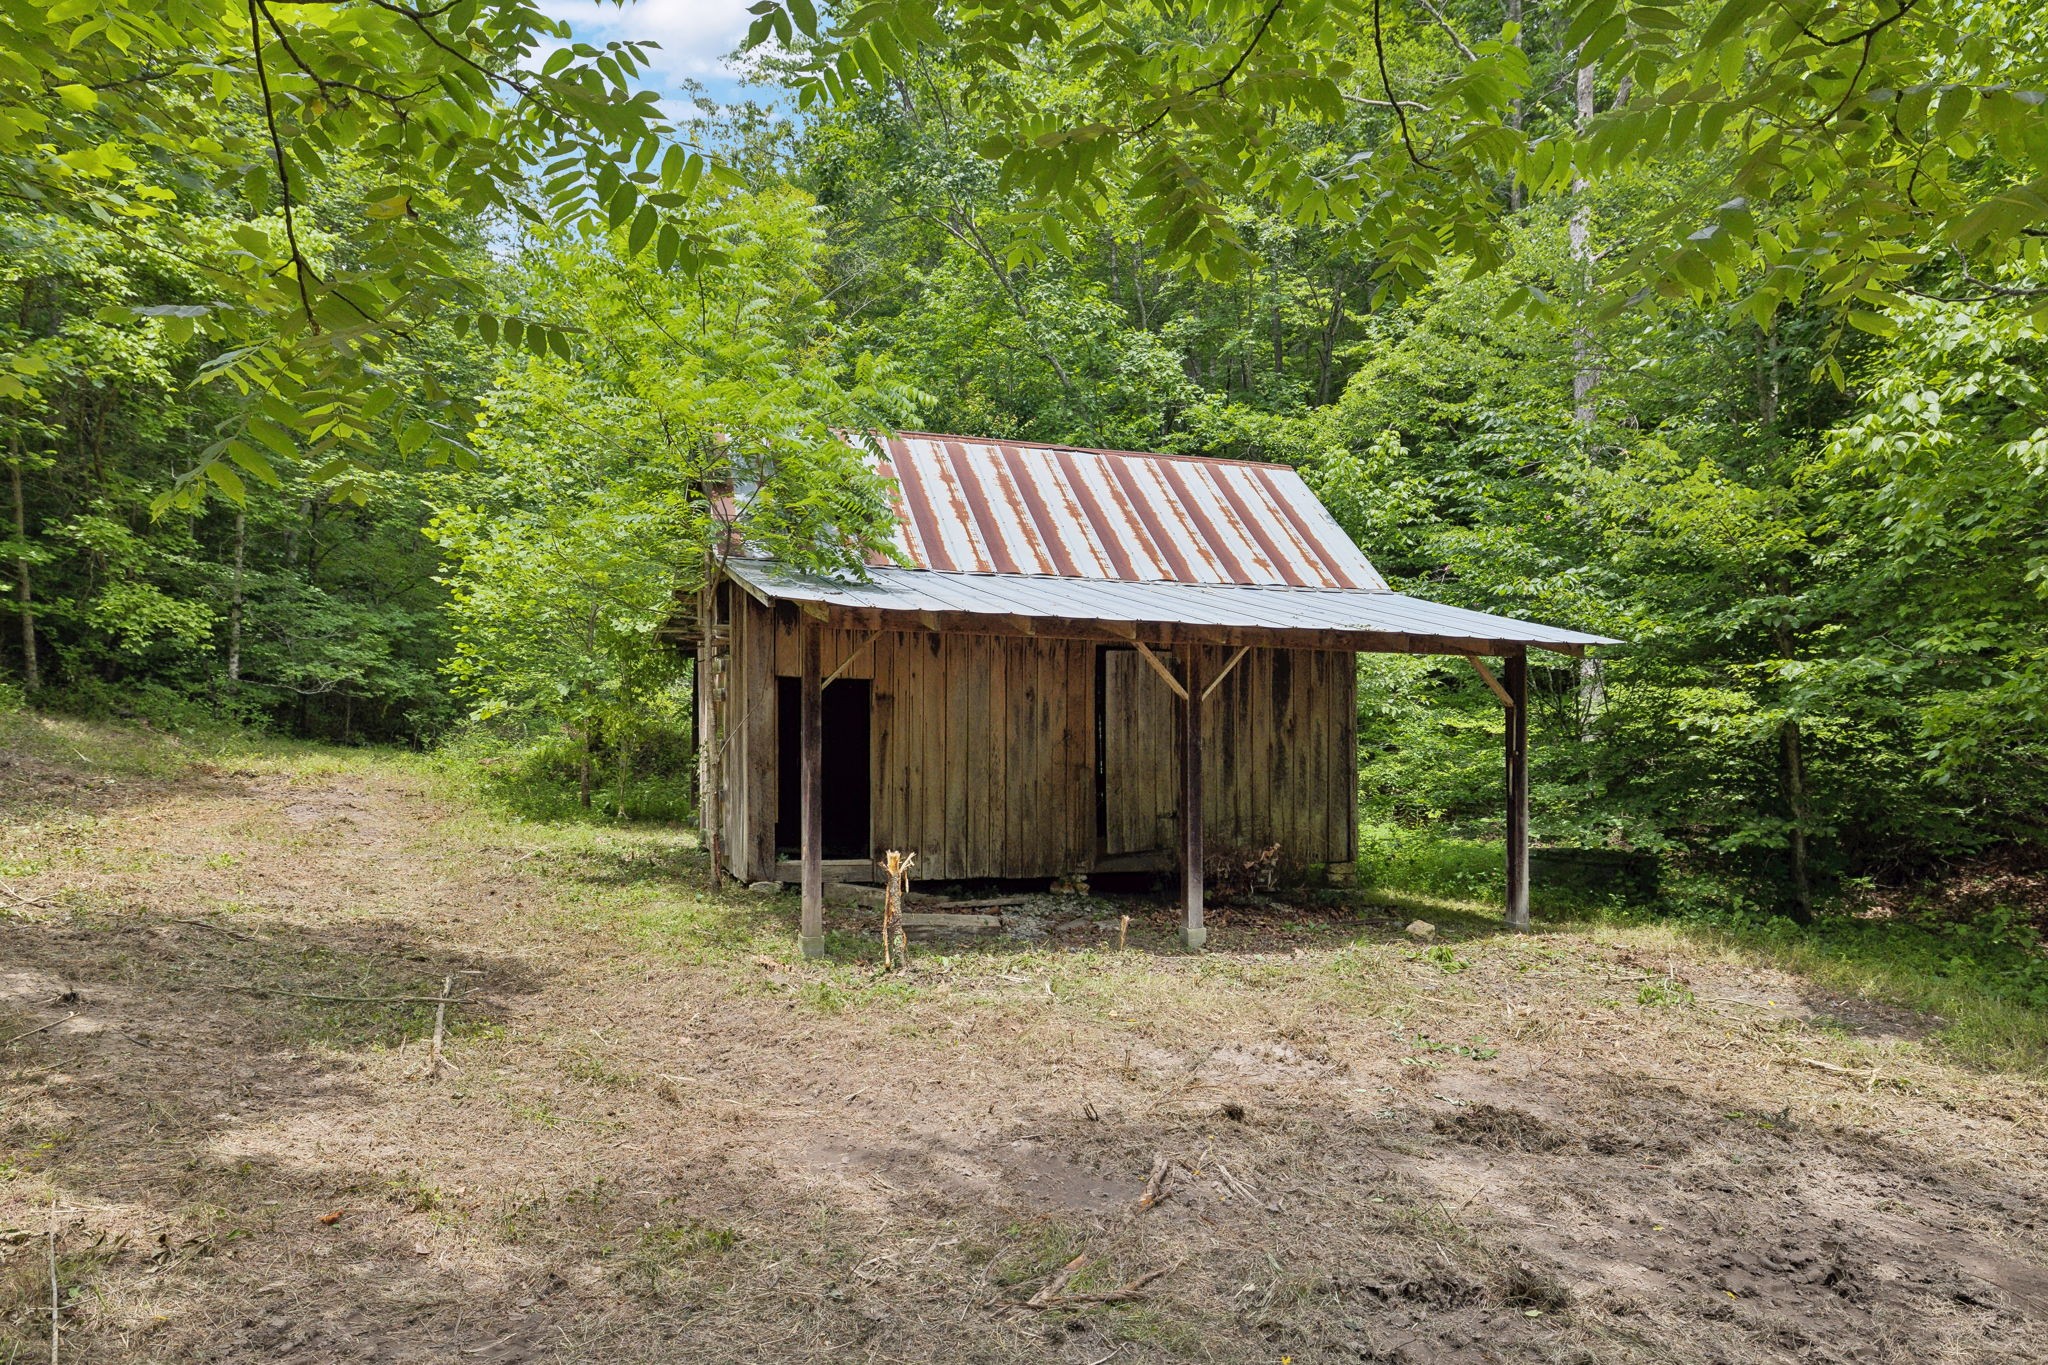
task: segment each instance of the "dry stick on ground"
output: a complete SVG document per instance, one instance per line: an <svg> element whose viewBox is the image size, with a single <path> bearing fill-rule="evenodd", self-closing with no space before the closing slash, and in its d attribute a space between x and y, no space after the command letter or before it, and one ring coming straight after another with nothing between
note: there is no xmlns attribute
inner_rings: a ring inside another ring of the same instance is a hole
<svg viewBox="0 0 2048 1365"><path fill-rule="evenodd" d="M439 1074L444 1067L452 1068L443 1055L443 1045L448 997L452 996L453 973L445 977L441 1003L436 1005L435 1023L426 1075L430 1078Z"/></svg>
<svg viewBox="0 0 2048 1365"><path fill-rule="evenodd" d="M1082 1252L1074 1257L1026 1302L1026 1307L1043 1307L1059 1294L1072 1279L1091 1259L1090 1253Z"/></svg>
<svg viewBox="0 0 2048 1365"><path fill-rule="evenodd" d="M408 1003L445 1005L462 1003L468 998L468 994L458 997L445 992L453 988L450 977L451 987L444 989L444 995L432 996L400 995L392 996L335 995L286 991L262 986L237 984L230 985L228 989L261 995L321 1002L354 1003Z"/></svg>
<svg viewBox="0 0 2048 1365"><path fill-rule="evenodd" d="M54 908L50 902L34 897L24 895L4 886L0 886L0 895L4 895L19 903L46 908Z"/></svg>
<svg viewBox="0 0 2048 1365"><path fill-rule="evenodd" d="M1801 1056L1794 1059L1803 1064L1833 1074L1860 1079L1874 1079L1877 1073L1877 1068L1850 1068L1820 1060Z"/></svg>
<svg viewBox="0 0 2048 1365"><path fill-rule="evenodd" d="M172 917L176 922L206 927L233 939L246 942L253 941L251 937L206 919L197 917Z"/></svg>
<svg viewBox="0 0 2048 1365"><path fill-rule="evenodd" d="M1145 1191L1139 1202L1138 1206L1141 1210L1155 1207L1163 1198L1166 1192L1165 1186L1173 1164L1170 1158L1163 1155L1156 1155Z"/></svg>
<svg viewBox="0 0 2048 1365"><path fill-rule="evenodd" d="M1142 1297L1146 1286L1178 1268L1179 1261L1136 1277L1117 1289L1104 1292L1072 1294L1042 1292L1024 1305L1031 1308L1059 1308L1085 1305L1119 1303Z"/></svg>
<svg viewBox="0 0 2048 1365"><path fill-rule="evenodd" d="M9 1046L25 1038L48 1031L75 1017L77 1012L73 1011L62 1018L25 1031L12 1036L0 1043L0 1047Z"/></svg>
<svg viewBox="0 0 2048 1365"><path fill-rule="evenodd" d="M1280 1212L1278 1201L1264 1201L1231 1171L1220 1159L1216 1164L1216 1168L1226 1186L1240 1199L1255 1206L1262 1206L1269 1212Z"/></svg>

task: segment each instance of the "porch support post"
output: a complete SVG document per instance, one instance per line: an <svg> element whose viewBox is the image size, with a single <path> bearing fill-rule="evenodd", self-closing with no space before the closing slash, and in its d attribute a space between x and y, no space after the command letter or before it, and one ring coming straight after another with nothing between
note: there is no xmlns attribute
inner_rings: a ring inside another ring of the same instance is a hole
<svg viewBox="0 0 2048 1365"><path fill-rule="evenodd" d="M1180 825L1181 843L1182 945L1189 950L1199 950L1205 944L1203 859L1204 855L1203 816L1204 795L1201 740L1204 699L1202 646L1195 644L1183 648L1185 697L1179 701L1181 758Z"/></svg>
<svg viewBox="0 0 2048 1365"><path fill-rule="evenodd" d="M801 617L800 743L801 823L801 945L805 957L819 957L824 954L822 852L822 733L821 680L822 626L809 615Z"/></svg>
<svg viewBox="0 0 2048 1365"><path fill-rule="evenodd" d="M1518 653L1504 659L1503 682L1510 704L1504 708L1506 787L1506 923L1514 929L1526 929L1530 925L1528 831L1529 819L1527 667L1526 654Z"/></svg>

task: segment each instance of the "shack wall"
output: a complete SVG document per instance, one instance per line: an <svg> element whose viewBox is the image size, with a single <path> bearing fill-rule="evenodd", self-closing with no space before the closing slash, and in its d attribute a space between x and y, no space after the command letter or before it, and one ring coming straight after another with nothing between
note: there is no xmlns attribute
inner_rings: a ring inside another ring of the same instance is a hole
<svg viewBox="0 0 2048 1365"><path fill-rule="evenodd" d="M1099 830L1119 823L1098 817L1098 644L1088 641L932 633L825 629L821 672L871 680L871 850L915 850L923 879L1056 877L1092 870L1105 861ZM1348 863L1355 857L1355 667L1349 652L1255 648L1223 680L1204 708L1205 832L1210 853L1279 844L1289 864ZM732 613L726 820L728 867L750 881L775 876L774 824L777 801L775 678L800 673L800 617L787 605L771 609L740 593ZM1174 698L1147 664L1136 661L1156 686L1127 687L1106 720L1154 772L1123 800L1160 804L1154 853L1170 857L1178 776ZM1205 675L1213 678L1235 651L1207 646Z"/></svg>

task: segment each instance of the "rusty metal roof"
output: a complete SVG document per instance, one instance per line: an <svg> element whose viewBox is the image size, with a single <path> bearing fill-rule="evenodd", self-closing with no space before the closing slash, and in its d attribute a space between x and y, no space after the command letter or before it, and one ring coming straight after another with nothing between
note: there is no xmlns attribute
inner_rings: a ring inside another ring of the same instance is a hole
<svg viewBox="0 0 2048 1365"><path fill-rule="evenodd" d="M1056 576L974 574L878 567L864 584L799 573L771 560L728 560L726 570L762 599L812 603L855 610L909 613L945 612L1001 618L1030 617L1109 624L1163 624L1221 629L1302 632L1304 645L1314 645L1314 636L1371 635L1407 637L1417 649L1490 653L1503 644L1572 649L1617 642L1606 637L1436 603L1387 590L1325 589L1207 583L1088 581Z"/></svg>
<svg viewBox="0 0 2048 1365"><path fill-rule="evenodd" d="M1221 584L1384 591L1388 586L1292 468L1282 465L1003 441L917 432L901 432L877 441L879 472L897 481L898 546L916 568L959 574L1025 575L1135 583Z"/></svg>

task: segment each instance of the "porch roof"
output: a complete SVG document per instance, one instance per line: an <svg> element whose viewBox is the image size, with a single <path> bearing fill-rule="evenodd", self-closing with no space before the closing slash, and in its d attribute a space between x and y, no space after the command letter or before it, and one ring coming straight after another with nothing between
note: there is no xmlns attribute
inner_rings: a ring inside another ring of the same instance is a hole
<svg viewBox="0 0 2048 1365"><path fill-rule="evenodd" d="M865 583L801 573L773 560L733 558L724 565L730 576L763 603L786 601L838 625L876 629L936 629L966 632L1173 643L1209 642L1393 653L1514 654L1533 646L1577 655L1589 646L1619 643L1611 638L1443 604L1387 590L1157 581L1140 582L1030 574L965 573L895 567L874 567Z"/></svg>

